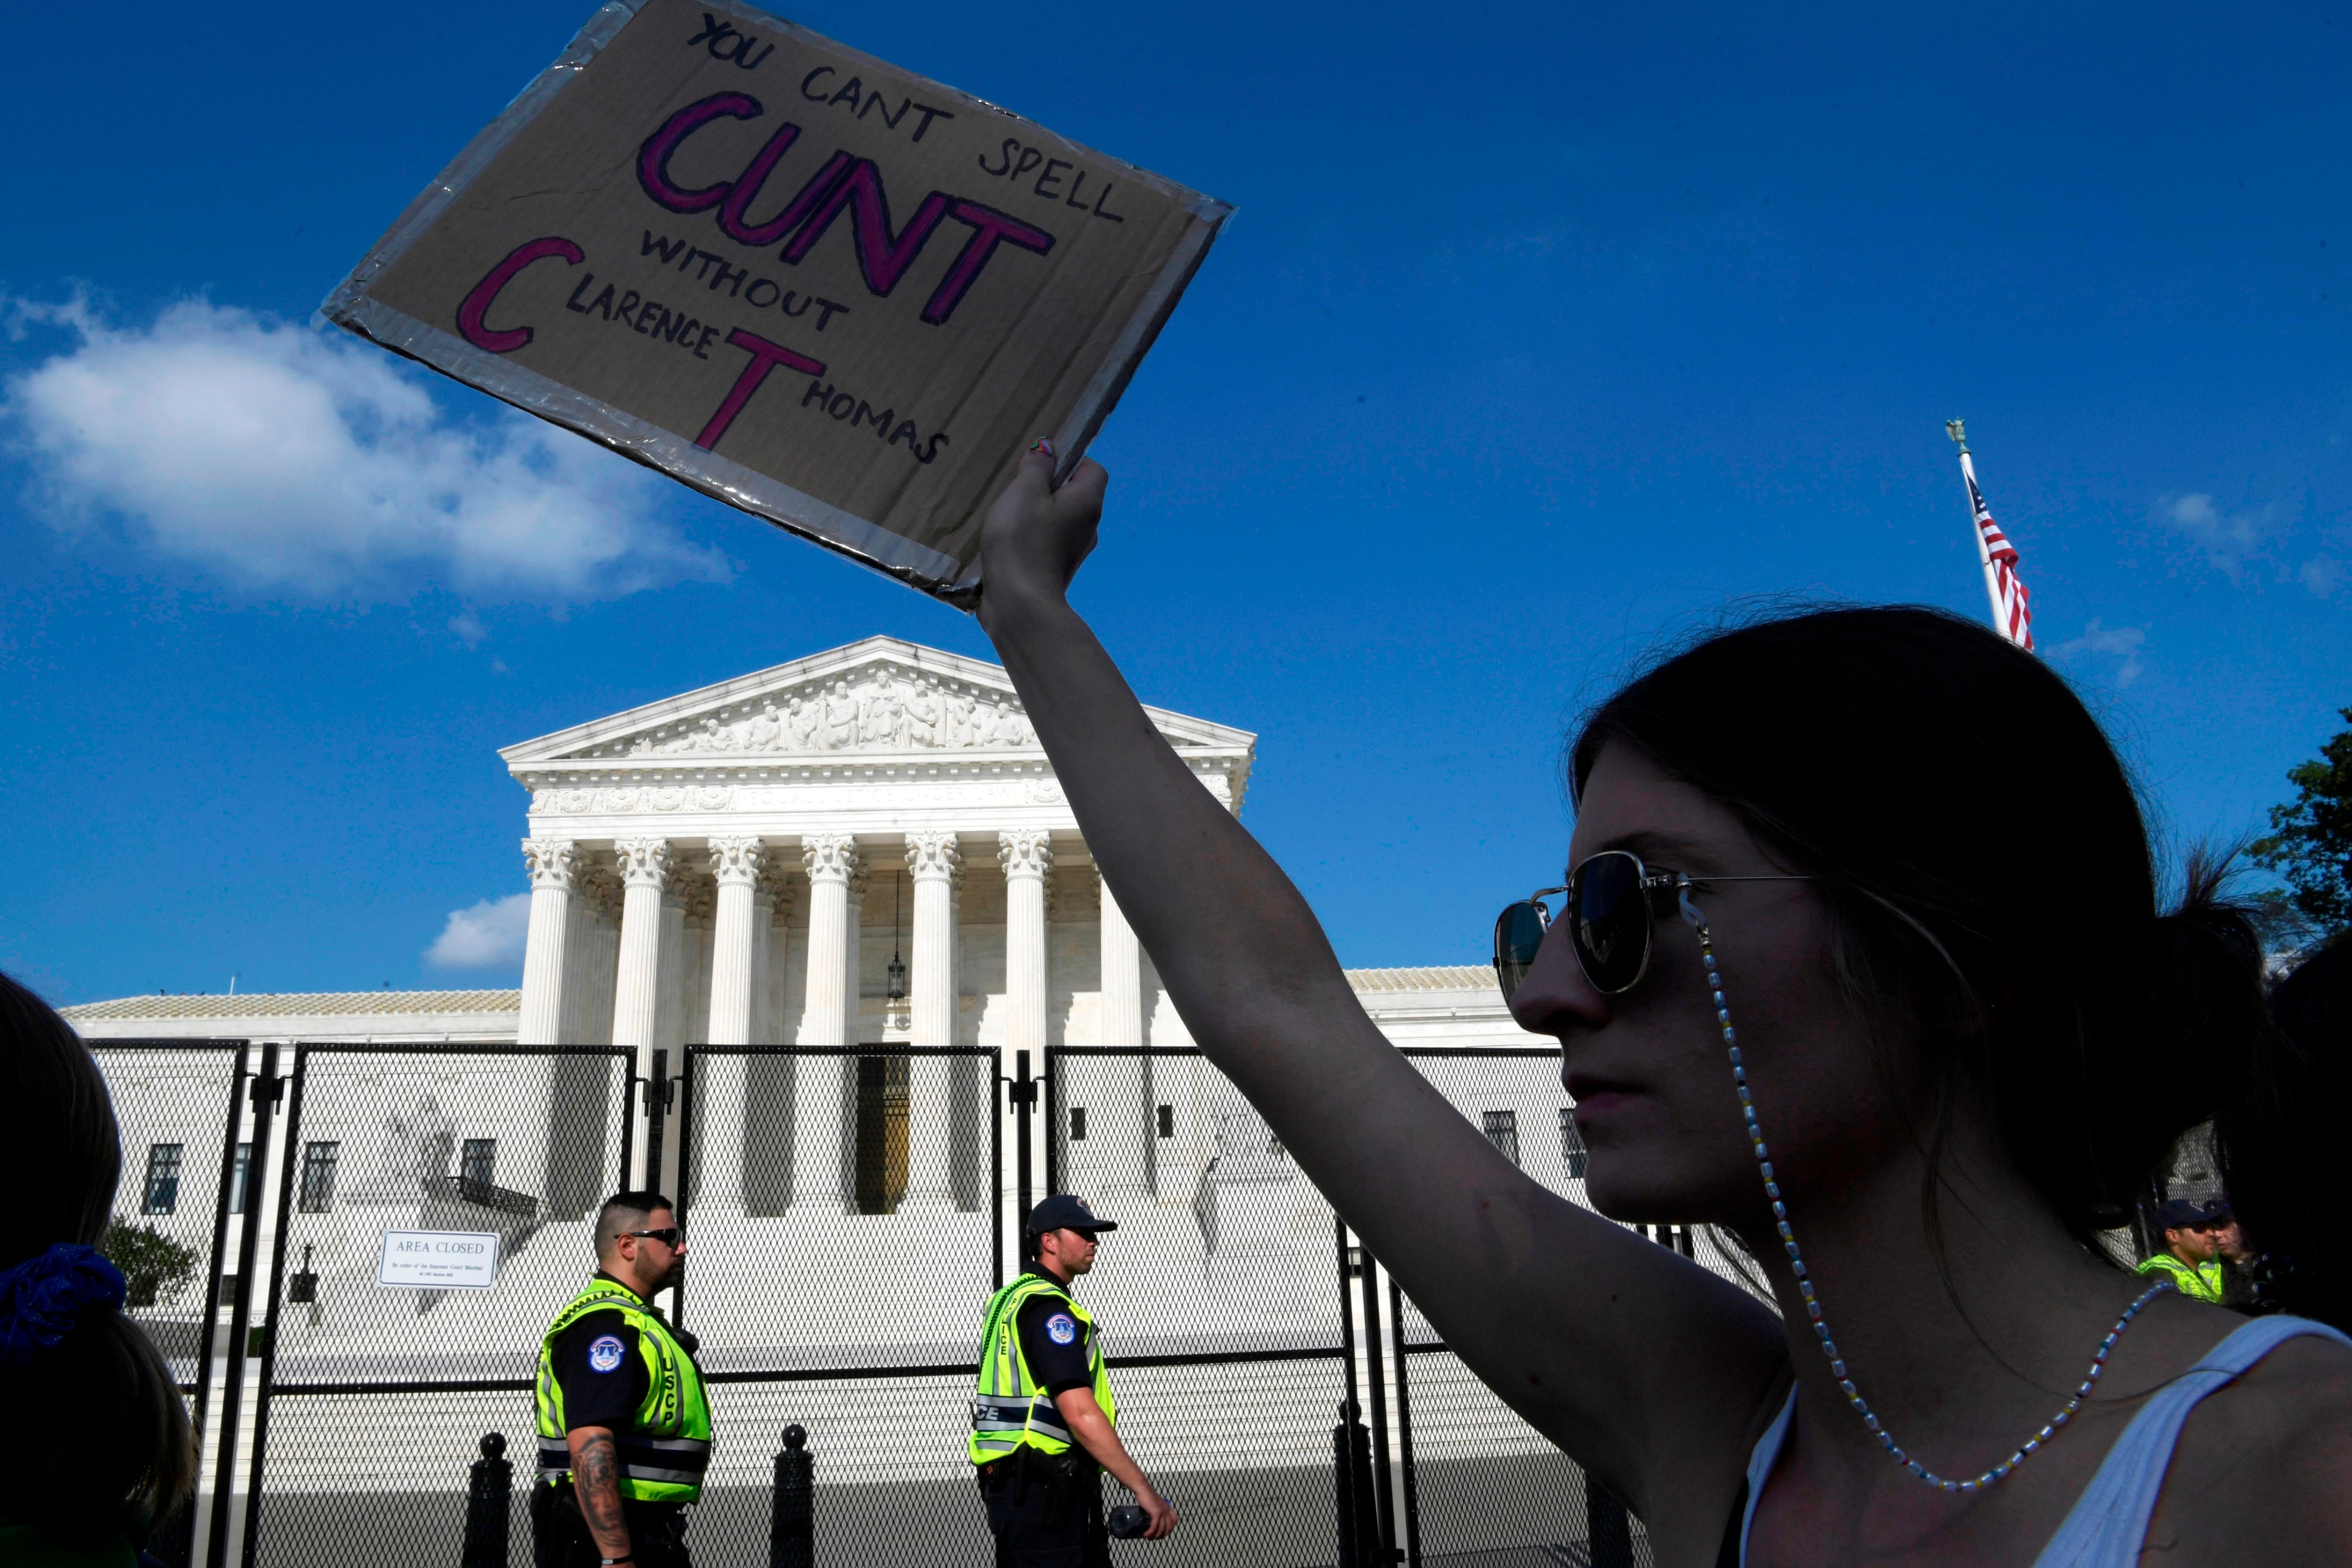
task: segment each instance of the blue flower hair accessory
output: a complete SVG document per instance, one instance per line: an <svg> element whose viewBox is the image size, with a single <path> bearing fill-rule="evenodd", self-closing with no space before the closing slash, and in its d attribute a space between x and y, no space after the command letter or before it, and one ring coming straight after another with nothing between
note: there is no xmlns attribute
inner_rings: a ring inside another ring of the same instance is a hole
<svg viewBox="0 0 2352 1568"><path fill-rule="evenodd" d="M37 1351L53 1347L76 1327L80 1313L94 1307L119 1309L126 1299L125 1277L90 1245L59 1243L35 1257L0 1272L0 1365L23 1366Z"/></svg>

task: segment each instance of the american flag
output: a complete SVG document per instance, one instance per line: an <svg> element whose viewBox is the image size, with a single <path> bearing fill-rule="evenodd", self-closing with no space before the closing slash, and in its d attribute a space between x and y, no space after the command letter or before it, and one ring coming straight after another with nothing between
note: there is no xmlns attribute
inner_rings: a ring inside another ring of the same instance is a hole
<svg viewBox="0 0 2352 1568"><path fill-rule="evenodd" d="M2015 547L2009 542L1986 506L1970 465L1963 457L1964 473L1973 516L1990 575L1997 626L2011 642L2031 652L2034 646L2032 632L2029 592L2017 572L2021 558Z"/></svg>
<svg viewBox="0 0 2352 1568"><path fill-rule="evenodd" d="M1988 579L1988 585L1996 627L2012 643L2031 652L2034 647L2031 628L2030 595L2017 571L2021 558L1992 517L1981 495L1969 454L1963 447L1960 461Z"/></svg>

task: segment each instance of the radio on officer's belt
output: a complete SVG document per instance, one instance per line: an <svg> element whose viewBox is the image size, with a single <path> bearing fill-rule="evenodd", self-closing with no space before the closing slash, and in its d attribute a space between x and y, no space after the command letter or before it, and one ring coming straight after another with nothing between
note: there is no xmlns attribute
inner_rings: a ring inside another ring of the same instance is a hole
<svg viewBox="0 0 2352 1568"><path fill-rule="evenodd" d="M1133 1504L1116 1506L1108 1511L1106 1522L1107 1532L1113 1537L1126 1539L1141 1536L1149 1527L1151 1517L1144 1508Z"/></svg>

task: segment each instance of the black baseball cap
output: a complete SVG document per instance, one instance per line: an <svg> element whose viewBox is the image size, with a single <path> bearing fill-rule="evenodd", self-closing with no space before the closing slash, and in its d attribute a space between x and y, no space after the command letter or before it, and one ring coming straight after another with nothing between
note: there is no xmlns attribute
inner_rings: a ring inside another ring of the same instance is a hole
<svg viewBox="0 0 2352 1568"><path fill-rule="evenodd" d="M1025 1234L1040 1236L1057 1229L1068 1229L1089 1235L1118 1229L1117 1224L1096 1217L1083 1199L1076 1195L1062 1194L1049 1197L1034 1207L1028 1216L1024 1227Z"/></svg>
<svg viewBox="0 0 2352 1568"><path fill-rule="evenodd" d="M2226 1221L2230 1215L2226 1206L2219 1203L2205 1207L2187 1199L2175 1198L2165 1201L2154 1213L2153 1221L2158 1228L2163 1230L2191 1228Z"/></svg>

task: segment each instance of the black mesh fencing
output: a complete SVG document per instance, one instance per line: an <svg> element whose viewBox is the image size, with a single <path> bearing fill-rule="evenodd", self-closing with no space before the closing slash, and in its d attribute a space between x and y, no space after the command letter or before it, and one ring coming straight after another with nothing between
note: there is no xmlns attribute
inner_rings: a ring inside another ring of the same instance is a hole
<svg viewBox="0 0 2352 1568"><path fill-rule="evenodd" d="M593 1268L589 1220L601 1196L640 1180L674 1190L690 1237L687 1276L663 1305L698 1342L717 1427L714 1461L688 1538L701 1568L769 1565L778 1532L805 1531L813 1564L979 1563L992 1552L965 1447L978 1327L988 1295L1020 1269L1022 1206L1045 1192L1073 1191L1117 1226L1075 1292L1100 1324L1122 1439L1184 1519L1167 1542L1111 1543L1120 1564L1368 1568L1373 1563L1626 1568L1649 1559L1642 1530L1465 1368L1346 1228L1247 1101L1197 1050L1068 1047L1029 1057L989 1048L698 1046L654 1056L651 1083L633 1076L634 1051L608 1047L123 1044L100 1048L125 1132L124 1218L171 1242L139 1313L182 1375L200 1416L246 1385L218 1468L215 1564L338 1561L362 1541L371 1563L520 1567L531 1561L532 1373L544 1328ZM1581 1203L1583 1162L1550 1051L1411 1049L1404 1053L1467 1119L1547 1187ZM1729 1274L1708 1238L1677 1230L1659 1239ZM225 1354L247 1318L236 1282L250 1275L250 1358ZM503 1436L504 1459L480 1458L489 1433Z"/></svg>
<svg viewBox="0 0 2352 1568"><path fill-rule="evenodd" d="M126 1276L126 1311L163 1354L187 1403L201 1454L228 1346L225 1311L237 1295L241 1218L258 1196L251 1182L252 1144L245 1121L251 1049L242 1040L121 1040L89 1042L114 1108L123 1162L115 1204L100 1249ZM190 1560L197 1509L158 1530L151 1549L175 1568Z"/></svg>
<svg viewBox="0 0 2352 1568"><path fill-rule="evenodd" d="M677 1142L682 1220L690 1233L688 1275L671 1300L676 1321L699 1339L698 1360L711 1382L716 1437L712 1473L688 1532L698 1563L765 1564L774 1520L773 1468L784 1427L801 1427L812 1465L814 1561L965 1563L984 1560L990 1542L964 1446L981 1312L1005 1271L996 1050L973 1047L696 1046L683 1052Z"/></svg>
<svg viewBox="0 0 2352 1568"><path fill-rule="evenodd" d="M628 1183L633 1136L631 1051L607 1047L332 1045L295 1048L280 1146L270 1293L262 1340L248 1483L258 1499L245 1533L243 1563L303 1564L339 1560L364 1541L372 1562L452 1563L464 1523L468 1465L485 1432L505 1437L519 1491L535 1469L531 1385L540 1343L555 1312L583 1287L593 1266L592 1218L595 1199ZM529 1562L528 1526L514 1534L511 1563Z"/></svg>

